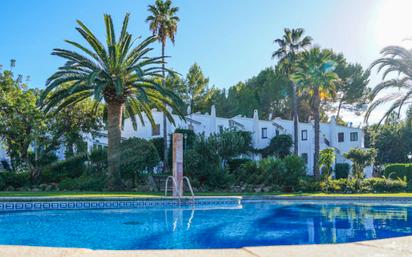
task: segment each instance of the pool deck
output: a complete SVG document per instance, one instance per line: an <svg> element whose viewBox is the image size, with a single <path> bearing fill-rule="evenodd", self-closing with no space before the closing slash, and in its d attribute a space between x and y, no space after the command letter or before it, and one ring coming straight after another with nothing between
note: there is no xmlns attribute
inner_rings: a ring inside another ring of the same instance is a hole
<svg viewBox="0 0 412 257"><path fill-rule="evenodd" d="M408 257L412 256L412 236L352 243L338 244L312 245L280 246L256 247L248 247L237 249L216 249L194 250L118 250L96 250L72 248L28 247L30 246L0 246L0 256L3 257Z"/></svg>

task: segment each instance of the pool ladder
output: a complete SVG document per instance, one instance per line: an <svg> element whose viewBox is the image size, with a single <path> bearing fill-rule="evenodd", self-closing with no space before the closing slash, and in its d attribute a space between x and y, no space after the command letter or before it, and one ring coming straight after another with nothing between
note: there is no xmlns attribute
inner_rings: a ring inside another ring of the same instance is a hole
<svg viewBox="0 0 412 257"><path fill-rule="evenodd" d="M173 176L168 176L166 180L165 187L165 197L167 197L168 187L168 183L170 178L171 179L175 188L176 188L177 193L179 202L180 204L181 196L181 195L179 191L180 189L180 187L178 187L176 180ZM186 181L191 194L192 200L194 204L195 197L190 181L188 177L186 176L183 177L183 185L184 181ZM182 190L183 190L183 187L184 185L183 186L182 184ZM183 192L182 192L182 196L183 194Z"/></svg>

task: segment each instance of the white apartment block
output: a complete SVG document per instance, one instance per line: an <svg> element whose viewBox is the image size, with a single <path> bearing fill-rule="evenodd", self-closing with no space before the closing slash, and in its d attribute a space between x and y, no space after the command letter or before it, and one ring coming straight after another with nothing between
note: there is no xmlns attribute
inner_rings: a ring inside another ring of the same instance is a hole
<svg viewBox="0 0 412 257"><path fill-rule="evenodd" d="M186 116L186 121L174 115L175 124L167 122L167 134L172 134L178 128L193 130L197 134L203 133L207 136L228 129L234 129L244 131L248 131L252 133L253 147L257 149L262 149L269 145L271 139L277 135L284 134L289 134L293 139L293 121L278 118L266 120L260 119L256 109L252 118L239 115L231 118L216 117L216 108L212 105L210 113L193 113ZM321 133L320 138L320 146L321 150L329 147L336 149L336 163L351 162L342 155L353 148L364 148L364 135L361 128L337 125L334 117L332 117L329 123L321 123L320 126ZM126 120L124 126L122 133L123 138L137 137L147 139L155 138L163 136L163 113L153 109L152 114L156 124L156 128L153 128L147 118L144 118L144 125L138 120L137 130L134 130L130 120ZM307 123L299 122L299 155L306 161L309 176L313 174L314 151L314 122ZM107 146L107 138L103 132L99 136L94 137L90 136L86 137L89 149ZM365 170L365 175L369 178L372 174L372 168L370 167ZM257 160L260 156L252 156Z"/></svg>
<svg viewBox="0 0 412 257"><path fill-rule="evenodd" d="M258 110L254 111L253 117L245 117L240 115L230 118L216 117L216 108L212 105L210 113L191 113L185 117L186 121L182 119L178 116L174 115L175 124L167 122L167 130L168 134L172 134L178 128L193 130L197 134L204 134L208 136L214 133L219 133L224 130L233 129L251 132L253 141L253 147L257 149L262 149L269 145L271 139L277 135L284 134L289 134L293 139L293 121L277 118L265 120L259 119ZM329 123L321 123L320 126L321 133L320 138L320 146L321 150L329 147L336 149L336 163L351 162L343 157L343 154L353 148L364 148L364 135L361 128L337 125L334 117L332 117ZM163 113L156 110L152 110L152 114L156 125L153 129L148 119L144 116L144 124L138 119L137 130L134 130L130 119L125 121L122 133L123 138L137 137L147 139L163 137ZM314 126L313 122L307 123L299 122L299 155L306 161L307 165L308 174L313 176L314 148ZM87 143L89 151L107 146L107 132L103 131L93 135L88 134L83 136ZM64 158L64 149L63 147L56 152L60 160ZM372 168L370 167L365 170L365 175L369 178L372 174ZM255 159L259 159L261 156L250 156ZM0 160L6 157L0 155Z"/></svg>

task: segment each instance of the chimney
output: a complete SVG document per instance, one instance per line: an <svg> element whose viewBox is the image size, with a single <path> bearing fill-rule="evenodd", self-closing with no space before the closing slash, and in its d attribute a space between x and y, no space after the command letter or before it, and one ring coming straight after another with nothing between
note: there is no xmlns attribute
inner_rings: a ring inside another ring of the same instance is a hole
<svg viewBox="0 0 412 257"><path fill-rule="evenodd" d="M330 121L331 124L336 125L336 117L335 116L331 116Z"/></svg>
<svg viewBox="0 0 412 257"><path fill-rule="evenodd" d="M259 111L255 109L253 115L253 119L258 120L259 120L258 112Z"/></svg>
<svg viewBox="0 0 412 257"><path fill-rule="evenodd" d="M216 117L216 109L215 105L212 105L211 108L211 116Z"/></svg>

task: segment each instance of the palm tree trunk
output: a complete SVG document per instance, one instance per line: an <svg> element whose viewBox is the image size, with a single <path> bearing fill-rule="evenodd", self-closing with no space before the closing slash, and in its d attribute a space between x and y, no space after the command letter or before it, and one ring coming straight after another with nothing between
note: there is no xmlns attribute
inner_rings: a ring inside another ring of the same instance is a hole
<svg viewBox="0 0 412 257"><path fill-rule="evenodd" d="M314 175L317 180L321 179L320 178L319 158L320 148L320 102L319 89L320 88L316 87L314 88L314 92L313 113L314 117L315 143L314 164L313 169Z"/></svg>
<svg viewBox="0 0 412 257"><path fill-rule="evenodd" d="M342 109L343 97L339 102L337 113L336 118L336 120L338 120L340 115L341 107Z"/></svg>
<svg viewBox="0 0 412 257"><path fill-rule="evenodd" d="M109 181L109 190L116 191L121 190L120 164L121 138L121 134L122 112L123 104L115 102L116 103L108 103L108 169L110 178Z"/></svg>
<svg viewBox="0 0 412 257"><path fill-rule="evenodd" d="M298 146L299 140L298 136L299 128L298 107L297 91L296 85L293 81L292 83L293 93L292 99L293 103L293 112L294 130L294 153L295 155L299 155Z"/></svg>
<svg viewBox="0 0 412 257"><path fill-rule="evenodd" d="M163 172L166 172L168 169L168 144L167 125L167 121L166 116L163 112L163 145L163 161L164 163L163 168ZM162 79L162 83L163 89L165 86L165 65L164 61L165 51L165 45L166 44L162 43L162 73L163 77Z"/></svg>

